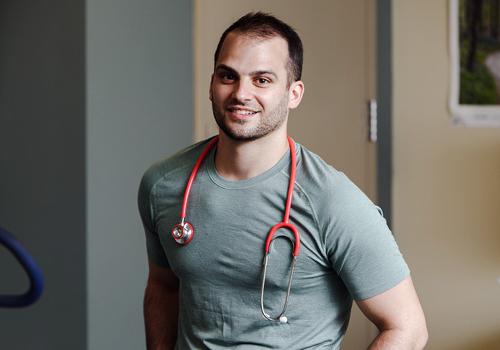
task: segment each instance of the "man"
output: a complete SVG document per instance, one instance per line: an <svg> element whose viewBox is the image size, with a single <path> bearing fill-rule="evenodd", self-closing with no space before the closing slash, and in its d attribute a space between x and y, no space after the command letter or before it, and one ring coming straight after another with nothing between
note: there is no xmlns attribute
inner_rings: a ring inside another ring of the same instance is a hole
<svg viewBox="0 0 500 350"><path fill-rule="evenodd" d="M185 218L193 226L177 226L177 233L195 233L188 245L179 245L172 236L172 229L179 221L187 179L209 140L200 142L153 166L145 173L139 191L139 207L145 228L150 270L145 294L144 309L148 349L256 349L260 348L287 349L338 349L346 330L353 298L380 332L369 349L421 349L427 338L425 320L406 265L378 208L342 173L334 169L300 144L294 142L296 171L290 220L300 233L300 246L286 312L282 313L290 270L291 250L297 246L289 229L283 229L272 243L261 310L261 283L265 241L270 228L283 219L293 160L287 137L288 112L300 105L305 86L301 80L302 46L300 39L293 29L273 16L261 13L250 13L239 19L223 33L216 51L209 94L219 131L218 138L201 163L189 193Z"/></svg>

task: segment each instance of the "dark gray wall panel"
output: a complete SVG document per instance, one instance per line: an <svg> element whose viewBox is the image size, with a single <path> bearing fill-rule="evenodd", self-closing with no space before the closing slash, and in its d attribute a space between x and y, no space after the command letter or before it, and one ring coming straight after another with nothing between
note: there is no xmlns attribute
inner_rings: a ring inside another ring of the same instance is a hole
<svg viewBox="0 0 500 350"><path fill-rule="evenodd" d="M378 0L377 5L377 89L378 113L378 136L377 159L377 179L378 205L382 208L389 227L392 227L392 176L393 172L392 161L392 28L392 0Z"/></svg>
<svg viewBox="0 0 500 350"><path fill-rule="evenodd" d="M85 142L84 1L31 1L3 0L0 4L0 224L13 232L29 250L42 268L46 279L46 290L40 302L29 308L12 310L0 309L0 349L86 349L85 220ZM25 291L27 280L3 247L0 251L0 294Z"/></svg>
<svg viewBox="0 0 500 350"><path fill-rule="evenodd" d="M0 309L0 349L145 349L141 304L147 269L144 237L136 206L136 194L141 174L153 162L193 142L193 130L191 1L56 1L29 2L9 0L0 4L0 224L17 235L41 265L46 277L46 291L41 301L30 308L17 310ZM0 293L21 292L27 285L26 278L12 257L0 246Z"/></svg>
<svg viewBox="0 0 500 350"><path fill-rule="evenodd" d="M174 1L88 0L87 5L87 117L88 255L88 281L89 349L140 349L145 347L142 313L142 302L147 270L145 241L136 203L137 190L142 174L151 163L191 143L193 138L192 56L191 1L179 0Z"/></svg>

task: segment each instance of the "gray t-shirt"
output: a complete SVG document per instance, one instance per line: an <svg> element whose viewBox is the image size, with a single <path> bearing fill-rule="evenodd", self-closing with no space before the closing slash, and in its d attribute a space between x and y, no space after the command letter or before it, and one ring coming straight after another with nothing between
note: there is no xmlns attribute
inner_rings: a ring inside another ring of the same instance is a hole
<svg viewBox="0 0 500 350"><path fill-rule="evenodd" d="M301 244L286 314L289 323L274 322L264 319L260 310L260 287L265 239L271 227L283 219L289 176L290 157L289 152L269 170L253 178L240 181L228 181L218 174L214 165L215 149L208 154L194 182L188 203L187 220L193 224L196 234L188 246L179 246L171 236L172 227L178 223L185 186L193 166L206 144L206 139L154 165L144 174L139 191L139 206L146 233L148 257L157 264L170 267L180 280L180 305L177 349L335 349L339 347L347 327L352 301L366 299L390 289L409 275L409 270L379 209L342 173L329 166L318 156L296 143L297 173L290 218L300 233ZM288 281L292 246L287 239L277 238L272 245L266 283L265 306L269 314L276 317L281 311ZM279 230L280 235L289 235L288 229Z"/></svg>

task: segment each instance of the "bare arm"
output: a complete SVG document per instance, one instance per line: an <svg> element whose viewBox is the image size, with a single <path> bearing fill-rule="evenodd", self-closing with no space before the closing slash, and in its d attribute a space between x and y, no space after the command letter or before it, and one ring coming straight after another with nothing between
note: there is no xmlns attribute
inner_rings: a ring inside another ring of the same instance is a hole
<svg viewBox="0 0 500 350"><path fill-rule="evenodd" d="M149 260L149 274L144 299L144 315L146 335L147 350L157 350L174 349L177 336L178 306L178 297L179 281L171 269L158 266Z"/></svg>
<svg viewBox="0 0 500 350"><path fill-rule="evenodd" d="M370 346L368 350L415 350L423 349L427 341L428 336L425 318L417 295L410 276L390 290L368 299L356 302L361 310L378 328L380 332Z"/></svg>

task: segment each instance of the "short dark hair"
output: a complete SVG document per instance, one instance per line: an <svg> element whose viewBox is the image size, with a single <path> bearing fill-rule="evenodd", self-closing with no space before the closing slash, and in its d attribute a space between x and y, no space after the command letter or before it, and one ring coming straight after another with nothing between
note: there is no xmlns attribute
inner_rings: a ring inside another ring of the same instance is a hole
<svg viewBox="0 0 500 350"><path fill-rule="evenodd" d="M231 32L235 32L259 38L270 38L277 35L285 39L288 45L289 60L287 66L288 80L290 84L301 79L303 60L303 48L301 40L297 33L292 27L270 14L261 12L250 12L239 19L226 29L222 35L217 46L214 56L214 69L224 41L227 35Z"/></svg>

